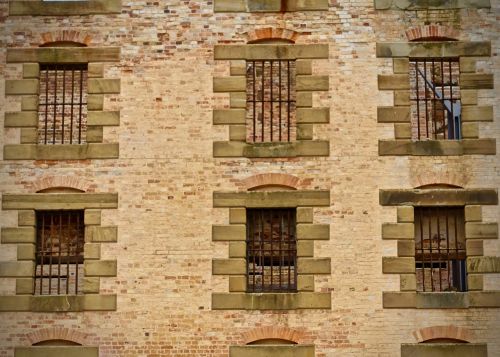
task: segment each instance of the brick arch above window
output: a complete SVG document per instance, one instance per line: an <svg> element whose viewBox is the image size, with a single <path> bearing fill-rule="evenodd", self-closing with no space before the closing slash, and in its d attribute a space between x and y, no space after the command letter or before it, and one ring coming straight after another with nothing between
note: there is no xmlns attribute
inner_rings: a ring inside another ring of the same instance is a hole
<svg viewBox="0 0 500 357"><path fill-rule="evenodd" d="M296 31L283 28L279 28L267 27L249 31L244 34L246 38L248 43L262 43L265 41L272 40L276 41L279 40L290 43L295 43L299 37L300 33Z"/></svg>
<svg viewBox="0 0 500 357"><path fill-rule="evenodd" d="M302 340L304 336L303 332L286 327L267 326L263 327L259 327L247 332L243 336L244 342L246 345L259 343L260 341L273 340L277 340L286 341L293 344L297 344Z"/></svg>
<svg viewBox="0 0 500 357"><path fill-rule="evenodd" d="M416 330L412 333L416 340L420 343L432 342L434 340L445 340L443 339L451 340L459 342L472 342L475 337L473 331L469 330L469 329L452 325L447 325L443 326L432 326Z"/></svg>
<svg viewBox="0 0 500 357"><path fill-rule="evenodd" d="M28 333L26 336L28 340L31 345L39 345L48 341L58 340L63 341L68 341L74 344L83 345L88 344L88 335L82 332L77 330L64 327L53 327L51 328L39 329L35 331Z"/></svg>
<svg viewBox="0 0 500 357"><path fill-rule="evenodd" d="M459 31L455 28L448 26L436 24L429 25L425 25L413 27L409 29L405 32L408 41L431 41L435 40L444 41L453 41L458 40L459 36Z"/></svg>
<svg viewBox="0 0 500 357"><path fill-rule="evenodd" d="M241 181L243 187L250 191L263 190L266 188L274 187L278 187L282 189L290 189L294 190L298 187L300 179L292 175L287 174L275 173L269 173L263 174L255 175Z"/></svg>
<svg viewBox="0 0 500 357"><path fill-rule="evenodd" d="M54 43L69 42L86 46L90 46L93 40L93 36L87 32L83 31L71 30L59 30L61 31L45 32L40 35L40 46L43 47L49 44Z"/></svg>
<svg viewBox="0 0 500 357"><path fill-rule="evenodd" d="M412 176L411 181L412 187L419 188L423 188L428 187L434 185L438 185L442 186L445 185L450 186L456 188L466 187L469 181L468 173L464 172L436 171L426 171Z"/></svg>
<svg viewBox="0 0 500 357"><path fill-rule="evenodd" d="M70 176L48 176L36 181L33 184L32 190L35 192L47 192L47 190L50 190L62 188L67 188L75 190L79 192L90 192L90 183L83 179L78 177Z"/></svg>

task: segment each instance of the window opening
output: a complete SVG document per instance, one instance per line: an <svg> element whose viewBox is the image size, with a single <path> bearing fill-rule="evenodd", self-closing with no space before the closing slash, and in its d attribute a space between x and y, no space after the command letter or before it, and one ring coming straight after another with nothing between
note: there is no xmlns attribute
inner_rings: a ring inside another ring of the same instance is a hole
<svg viewBox="0 0 500 357"><path fill-rule="evenodd" d="M297 275L296 268L297 257L296 242L296 209L247 209L247 292L285 292L296 291L296 279Z"/></svg>
<svg viewBox="0 0 500 357"><path fill-rule="evenodd" d="M448 139L461 139L461 111L459 77L459 58L426 58L424 59L410 59L410 75L411 95L412 109L411 107L412 139L418 140L433 139L431 140Z"/></svg>
<svg viewBox="0 0 500 357"><path fill-rule="evenodd" d="M87 127L87 81L88 75L87 64L41 64L40 69L40 86L38 119L39 123L38 128L38 144L81 144L85 142L85 135Z"/></svg>
<svg viewBox="0 0 500 357"><path fill-rule="evenodd" d="M417 286L417 290L423 292L448 291L466 291L466 263L464 211L463 207L415 207L415 251Z"/></svg>
<svg viewBox="0 0 500 357"><path fill-rule="evenodd" d="M247 115L247 142L287 142L294 141L296 136L296 64L294 60L257 60L255 61L247 61L246 75L247 79L247 105L246 109Z"/></svg>
<svg viewBox="0 0 500 357"><path fill-rule="evenodd" d="M37 235L36 250L36 260L34 286L34 295L44 295L77 294L82 291L84 250L84 213L81 209L77 211L36 211L36 231Z"/></svg>

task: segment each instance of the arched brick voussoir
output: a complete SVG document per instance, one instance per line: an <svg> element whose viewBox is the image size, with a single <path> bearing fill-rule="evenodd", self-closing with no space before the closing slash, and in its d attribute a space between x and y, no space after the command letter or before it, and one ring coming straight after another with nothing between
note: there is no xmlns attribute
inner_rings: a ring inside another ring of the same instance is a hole
<svg viewBox="0 0 500 357"><path fill-rule="evenodd" d="M295 43L301 33L291 30L282 28L278 28L266 27L267 28L262 28L249 31L244 34L248 42L256 42L264 40L268 40L277 39L288 41L292 43Z"/></svg>
<svg viewBox="0 0 500 357"><path fill-rule="evenodd" d="M241 180L241 186L248 190L254 190L262 187L271 186L278 186L294 190L298 187L300 181L298 177L292 175L279 173L267 173L265 174L260 174L249 177L245 179Z"/></svg>
<svg viewBox="0 0 500 357"><path fill-rule="evenodd" d="M88 335L84 333L74 329L70 329L65 327L51 327L53 328L38 329L34 331L27 334L26 336L28 340L31 345L45 341L50 340L63 340L68 341L75 342L81 345L88 345Z"/></svg>
<svg viewBox="0 0 500 357"><path fill-rule="evenodd" d="M70 188L78 190L84 192L89 191L90 183L85 180L85 179L73 176L46 176L34 182L33 183L32 191L37 192L51 188Z"/></svg>
<svg viewBox="0 0 500 357"><path fill-rule="evenodd" d="M446 185L453 186L461 188L467 186L469 179L466 172L462 172L440 171L428 171L417 174L411 176L411 183L413 187L417 188L418 187L434 185Z"/></svg>
<svg viewBox="0 0 500 357"><path fill-rule="evenodd" d="M58 30L60 31L46 32L41 34L40 45L48 44L56 42L70 42L79 43L87 46L91 45L93 38L91 34L81 31L73 30Z"/></svg>
<svg viewBox="0 0 500 357"><path fill-rule="evenodd" d="M460 341L465 342L472 342L475 337L473 331L468 329L452 325L448 325L446 326L433 326L419 329L414 331L413 334L418 343L423 342L431 340L440 339L448 339Z"/></svg>
<svg viewBox="0 0 500 357"><path fill-rule="evenodd" d="M268 339L279 339L293 342L297 343L301 343L303 338L303 332L291 329L287 327L266 326L264 327L256 328L243 334L244 343L248 344L256 341Z"/></svg>
<svg viewBox="0 0 500 357"><path fill-rule="evenodd" d="M444 40L458 40L459 36L459 31L453 27L449 26L434 24L429 25L425 25L409 28L411 29L406 30L406 36L409 41L415 41L429 39L429 38L436 39L442 38Z"/></svg>

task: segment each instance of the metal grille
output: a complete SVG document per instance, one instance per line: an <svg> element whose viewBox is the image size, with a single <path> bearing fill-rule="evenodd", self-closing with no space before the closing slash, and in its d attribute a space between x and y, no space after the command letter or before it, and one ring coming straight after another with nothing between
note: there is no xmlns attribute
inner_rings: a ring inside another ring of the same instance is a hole
<svg viewBox="0 0 500 357"><path fill-rule="evenodd" d="M37 236L36 253L36 262L34 286L34 295L78 294L81 290L83 274L84 226L84 215L83 211L40 211L36 213Z"/></svg>
<svg viewBox="0 0 500 357"><path fill-rule="evenodd" d="M287 142L295 140L296 134L296 121L295 123L296 99L295 84L296 65L295 61L281 60L261 60L257 61L247 61L247 106L246 110L247 114L247 142Z"/></svg>
<svg viewBox="0 0 500 357"><path fill-rule="evenodd" d="M85 137L87 122L87 64L42 64L40 68L40 78L38 143L43 144L80 144L85 142Z"/></svg>
<svg viewBox="0 0 500 357"><path fill-rule="evenodd" d="M461 110L459 80L459 60L455 58L427 58L425 59L414 59L410 61L410 75L412 110L412 138L417 140L434 139L432 140L447 139L461 139Z"/></svg>
<svg viewBox="0 0 500 357"><path fill-rule="evenodd" d="M247 292L283 292L296 291L296 264L297 260L296 241L296 209L247 209Z"/></svg>
<svg viewBox="0 0 500 357"><path fill-rule="evenodd" d="M463 207L417 207L415 211L415 240L416 248L415 252L417 285L417 291L466 291L466 261L464 211Z"/></svg>

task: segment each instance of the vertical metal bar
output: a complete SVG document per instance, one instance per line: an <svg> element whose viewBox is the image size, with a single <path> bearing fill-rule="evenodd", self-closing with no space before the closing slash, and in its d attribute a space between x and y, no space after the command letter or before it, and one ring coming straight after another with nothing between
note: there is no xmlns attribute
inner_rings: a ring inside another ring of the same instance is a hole
<svg viewBox="0 0 500 357"><path fill-rule="evenodd" d="M49 295L53 294L52 293L52 260L54 248L53 244L54 230L54 216L52 213L50 216L50 236L49 265L49 285L48 289L49 291Z"/></svg>
<svg viewBox="0 0 500 357"><path fill-rule="evenodd" d="M291 81L290 74L290 61L287 61L287 141L290 141L290 110L291 112L290 103L291 105L290 90Z"/></svg>
<svg viewBox="0 0 500 357"><path fill-rule="evenodd" d="M291 240L290 219L290 210L287 210L287 228L288 254L288 285L287 289L290 290L291 288L291 264L292 260L291 253ZM294 273L296 270L296 263L294 266Z"/></svg>
<svg viewBox="0 0 500 357"><path fill-rule="evenodd" d="M70 269L71 243L70 236L71 238L72 217L72 213L68 211L68 226L67 230L68 230L66 238L67 251L66 262L67 267L66 268L66 276L67 274L66 283L66 294L69 294L70 278Z"/></svg>
<svg viewBox="0 0 500 357"><path fill-rule="evenodd" d="M273 139L273 88L274 84L273 79L273 62L271 59L270 64L270 140L272 143Z"/></svg>
<svg viewBox="0 0 500 357"><path fill-rule="evenodd" d="M62 92L63 90L62 107L62 122L61 126L62 132L62 142L60 143L64 144L64 128L65 110L65 100L66 82L66 69L63 65L63 87Z"/></svg>
<svg viewBox="0 0 500 357"><path fill-rule="evenodd" d="M434 139L438 139L437 132L437 128L436 107L436 101L435 80L435 62L433 58L431 61L431 68L432 84L434 87L432 91L433 95L432 100L431 98L432 108L431 107L432 113L431 118L432 122L431 125L433 126L434 130Z"/></svg>
<svg viewBox="0 0 500 357"><path fill-rule="evenodd" d="M431 281L431 291L435 291L434 287L434 283L433 276L434 278L433 260L432 241L432 221L434 216L433 215L433 210L431 207L429 214L429 230L430 246L429 244L430 249L430 253Z"/></svg>
<svg viewBox="0 0 500 357"><path fill-rule="evenodd" d="M55 65L54 68L55 72L54 73L54 106L53 115L54 113L53 122L53 133L52 144L56 144L56 137L57 109L57 83L57 65Z"/></svg>
<svg viewBox="0 0 500 357"><path fill-rule="evenodd" d="M415 67L416 87L416 92L417 112L417 127L418 137L419 141L421 139L420 126L420 104L419 99L420 101L419 82L419 73L418 60L415 60Z"/></svg>
<svg viewBox="0 0 500 357"><path fill-rule="evenodd" d="M279 67L279 102L278 100L279 108L279 141L282 141L282 120L281 122L282 116L282 61L280 60L278 61Z"/></svg>
<svg viewBox="0 0 500 357"><path fill-rule="evenodd" d="M282 280L283 252L283 245L282 247L283 239L283 222L284 210L279 213L278 221L279 225L278 230L279 228L279 289L282 290L283 288Z"/></svg>
<svg viewBox="0 0 500 357"><path fill-rule="evenodd" d="M261 282L261 290L262 292L265 288L265 237L264 230L265 232L264 215L264 211L260 210L260 242L260 253L260 266L262 271Z"/></svg>
<svg viewBox="0 0 500 357"><path fill-rule="evenodd" d="M444 73L444 60L442 59L440 60L441 70L441 81L442 97L441 101L442 107L443 107L441 111L443 115L445 121L445 127L451 125L450 123L446 123L448 120L448 115L446 110L445 101L445 95L444 84L445 80ZM449 131L445 130L445 139L447 134L447 132ZM449 140L449 136L448 134L448 138Z"/></svg>
<svg viewBox="0 0 500 357"><path fill-rule="evenodd" d="M439 286L439 291L443 291L442 286L442 273L441 260L441 256L440 245L441 237L440 232L441 234L440 227L440 216L441 210L438 206L438 208L436 208L437 212L437 223L438 251L438 258Z"/></svg>
<svg viewBox="0 0 500 357"><path fill-rule="evenodd" d="M424 215L423 214L423 210L422 208L418 208L419 219L420 231L420 236L421 254L420 254L422 277L422 291L426 292L425 285L425 268L424 241L423 220Z"/></svg>
<svg viewBox="0 0 500 357"><path fill-rule="evenodd" d="M70 144L74 143L73 142L73 125L74 105L74 92L75 88L74 84L74 68L72 68L71 71L72 75L71 80L71 99L70 114L71 118L70 123Z"/></svg>
<svg viewBox="0 0 500 357"><path fill-rule="evenodd" d="M83 69L80 69L80 89L79 108L79 122L78 143L81 144L82 121L83 93Z"/></svg>
<svg viewBox="0 0 500 357"><path fill-rule="evenodd" d="M43 293L43 283L44 259L45 239L45 214L41 212L42 221L41 240L40 248L41 252L41 264L40 283L40 295L44 294Z"/></svg>
<svg viewBox="0 0 500 357"><path fill-rule="evenodd" d="M47 144L48 128L48 117L49 97L49 67L45 67L45 91L46 89L45 98L46 96L45 105L45 114L44 133L44 144Z"/></svg>
<svg viewBox="0 0 500 357"><path fill-rule="evenodd" d="M62 231L62 218L63 213L62 212L58 214L59 220L59 225L58 246L58 258L57 279L57 294L60 294L61 266L61 246L63 234Z"/></svg>
<svg viewBox="0 0 500 357"><path fill-rule="evenodd" d="M428 120L429 122L428 113L428 97L427 95L428 91L426 83L427 79L427 64L426 60L423 61L424 65L424 93L425 113L426 133L426 137L428 138L430 137L429 130L429 125Z"/></svg>
<svg viewBox="0 0 500 357"><path fill-rule="evenodd" d="M446 247L447 267L448 267L447 272L448 276L447 274L448 289L451 288L452 284L450 272L451 263L450 259L450 255L449 232L449 222L450 212L451 211L447 210L446 215Z"/></svg>
<svg viewBox="0 0 500 357"><path fill-rule="evenodd" d="M257 141L256 140L256 119L257 121L256 114L256 60L252 62L253 69L252 74L253 72L253 94L252 98L253 108L253 142Z"/></svg>
<svg viewBox="0 0 500 357"><path fill-rule="evenodd" d="M449 73L450 91L450 102L451 116L451 120L454 124L455 123L455 119L453 105L454 107L453 96L453 86L452 67L452 60L450 59L448 63L449 63Z"/></svg>
<svg viewBox="0 0 500 357"><path fill-rule="evenodd" d="M76 214L76 225L77 229L76 240L76 250L75 255L76 259L75 274L75 294L78 294L78 288L79 274L78 267L80 255L79 247L80 239L80 230L81 232L80 225L80 214Z"/></svg>
<svg viewBox="0 0 500 357"><path fill-rule="evenodd" d="M455 212L455 235L454 233L455 239L455 260L458 267L462 259L461 258L459 254L458 241L458 236L457 232L458 224L457 225L458 212ZM459 290L460 286L456 286L457 290ZM450 77L450 81L451 83L451 79ZM462 272L458 273L461 274L461 273Z"/></svg>
<svg viewBox="0 0 500 357"><path fill-rule="evenodd" d="M265 134L264 130L265 126L265 80L265 66L266 62L262 60L262 94L261 98L262 112L261 131L261 141L264 142L265 140Z"/></svg>
<svg viewBox="0 0 500 357"><path fill-rule="evenodd" d="M274 244L273 235L273 210L268 210L269 214L270 224L270 234L269 239L270 237L270 244L269 242L270 249L269 253L270 257L270 274L271 278L270 283L270 290L272 291L274 288L273 284L274 282L273 261L273 242Z"/></svg>

